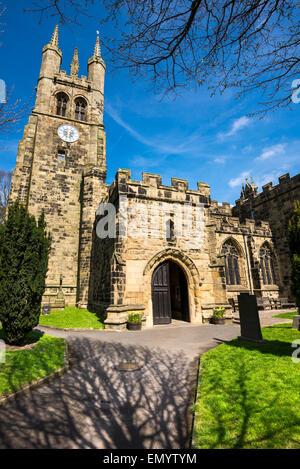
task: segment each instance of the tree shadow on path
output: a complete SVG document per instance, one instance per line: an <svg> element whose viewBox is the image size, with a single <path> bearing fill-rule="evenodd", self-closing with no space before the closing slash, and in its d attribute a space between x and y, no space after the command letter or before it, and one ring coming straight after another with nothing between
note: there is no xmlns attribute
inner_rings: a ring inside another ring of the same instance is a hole
<svg viewBox="0 0 300 469"><path fill-rule="evenodd" d="M125 346L119 343L102 342L85 338L72 338L70 342L70 349L77 361L64 376L41 388L31 391L31 393L1 407L0 418L0 448L104 448L109 449L150 448L186 448L189 444L192 416L189 409L193 399L196 382L197 364L186 357L183 352L170 353L165 350L155 349L139 346ZM116 368L120 363L134 361L141 367L137 370L128 372L120 371Z"/></svg>

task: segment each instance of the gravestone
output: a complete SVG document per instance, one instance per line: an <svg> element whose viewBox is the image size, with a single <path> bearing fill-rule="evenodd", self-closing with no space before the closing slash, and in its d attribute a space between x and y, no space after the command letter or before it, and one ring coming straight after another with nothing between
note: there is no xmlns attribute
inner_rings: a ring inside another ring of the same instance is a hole
<svg viewBox="0 0 300 469"><path fill-rule="evenodd" d="M239 310L241 333L240 340L244 340L249 341L263 343L261 342L265 342L262 338L261 328L256 298L256 296L248 293L241 293L238 297Z"/></svg>
<svg viewBox="0 0 300 469"><path fill-rule="evenodd" d="M43 314L45 314L45 315L50 313L51 309L51 306L49 305L44 305L43 308Z"/></svg>
<svg viewBox="0 0 300 469"><path fill-rule="evenodd" d="M293 321L292 328L298 329L299 331L300 323L300 315L296 315L293 317Z"/></svg>

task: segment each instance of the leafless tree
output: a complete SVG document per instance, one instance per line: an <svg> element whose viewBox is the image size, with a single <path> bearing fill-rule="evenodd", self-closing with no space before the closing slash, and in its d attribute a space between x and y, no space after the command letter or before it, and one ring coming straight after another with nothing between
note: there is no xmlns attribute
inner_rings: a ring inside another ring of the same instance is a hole
<svg viewBox="0 0 300 469"><path fill-rule="evenodd" d="M33 96L33 94L27 102L22 102L20 99L14 100L12 96L13 88L6 94L6 101L0 104L0 134L9 130L13 128L14 124L15 124L25 117L28 113L30 108L30 104Z"/></svg>
<svg viewBox="0 0 300 469"><path fill-rule="evenodd" d="M6 208L8 204L9 197L11 185L12 173L1 170L0 171L0 225L4 219Z"/></svg>
<svg viewBox="0 0 300 469"><path fill-rule="evenodd" d="M207 84L212 94L232 87L237 98L257 89L261 106L257 112L259 113L290 105L293 91L292 87L294 79L299 77L300 13L299 2L291 0L106 0L99 0L105 7L106 14L101 23L109 22L114 25L116 32L115 37L102 37L102 45L107 54L110 67L114 69L129 68L134 77L150 78L154 89L160 93L177 92L181 89ZM35 2L30 10L39 13L41 21L45 15L58 15L62 23L78 22L80 15L88 13L88 7L96 1L92 0L40 0Z"/></svg>

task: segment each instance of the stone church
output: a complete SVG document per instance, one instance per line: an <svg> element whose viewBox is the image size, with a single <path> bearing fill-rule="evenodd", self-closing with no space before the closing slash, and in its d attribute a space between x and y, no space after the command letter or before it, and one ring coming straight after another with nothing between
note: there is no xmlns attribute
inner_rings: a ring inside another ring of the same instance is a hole
<svg viewBox="0 0 300 469"><path fill-rule="evenodd" d="M57 25L50 41L43 49L35 106L25 127L23 137L19 144L16 166L13 174L11 200L19 199L36 218L44 208L48 230L53 238L43 304L48 304L54 308L63 304L91 309L105 317L106 329L125 329L128 311L142 311L144 327L169 323L174 318L195 323L206 322L216 306L224 306L229 316L240 292L249 292L272 299L289 294L289 269L286 239L287 222L293 208L293 201L300 198L300 174L290 179L288 174L281 177L277 186L268 183L259 195L255 184L247 182L235 206L211 200L209 184L198 182L197 190L190 190L185 179L172 178L171 186L163 185L160 175L144 173L141 181L132 180L130 170L119 169L112 185L106 184L106 140L103 119L105 64L101 56L99 36L87 65L87 76L78 76L79 69L78 52L76 47L69 74L61 69L62 54L58 41ZM113 208L113 235L99 236L98 228L107 215L106 207ZM135 222L135 230L122 230L125 209L127 226ZM180 230L187 221L194 230L192 238L188 230ZM178 216L187 208L188 217ZM200 214L200 225L196 224L197 213ZM143 213L138 215L136 207Z"/></svg>

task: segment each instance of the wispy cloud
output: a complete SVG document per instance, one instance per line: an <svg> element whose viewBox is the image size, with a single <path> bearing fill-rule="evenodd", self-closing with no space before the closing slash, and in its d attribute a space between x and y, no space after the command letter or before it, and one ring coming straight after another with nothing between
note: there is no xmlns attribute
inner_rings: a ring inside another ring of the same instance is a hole
<svg viewBox="0 0 300 469"><path fill-rule="evenodd" d="M259 157L256 158L257 161L261 161L273 158L283 154L284 152L285 154L285 145L283 144L277 144L264 148L263 150Z"/></svg>
<svg viewBox="0 0 300 469"><path fill-rule="evenodd" d="M230 179L229 184L229 186L233 188L239 186L243 185L242 184L245 180L245 178L247 178L250 176L251 170L246 170L248 171L243 171L240 175L235 178Z"/></svg>
<svg viewBox="0 0 300 469"><path fill-rule="evenodd" d="M137 155L130 162L130 164L134 167L138 168L147 169L151 167L159 166L165 159L165 158L161 156L158 158L149 157L149 158Z"/></svg>
<svg viewBox="0 0 300 469"><path fill-rule="evenodd" d="M137 140L142 143L148 146L153 146L153 144L151 141L144 137L139 133L123 120L116 110L109 104L107 103L105 107L105 109L109 116L117 123L122 127L131 135Z"/></svg>
<svg viewBox="0 0 300 469"><path fill-rule="evenodd" d="M224 157L216 157L214 160L214 162L220 164L224 164L226 160L226 158Z"/></svg>
<svg viewBox="0 0 300 469"><path fill-rule="evenodd" d="M188 154L194 156L191 154L199 153L199 138L200 136L196 131L188 136L183 134L175 136L166 134L162 135L151 136L151 139L143 135L136 130L122 118L116 109L110 104L106 104L106 112L113 120L123 128L135 139L139 142L155 151L157 153L165 155L179 155Z"/></svg>
<svg viewBox="0 0 300 469"><path fill-rule="evenodd" d="M273 170L261 175L254 179L255 184L260 188L264 185L270 182L274 182L276 185L278 181L277 182L278 177L282 175L284 173L285 169L284 167L282 168Z"/></svg>
<svg viewBox="0 0 300 469"><path fill-rule="evenodd" d="M248 126L249 126L252 121L248 117L244 116L241 117L233 121L231 128L228 132L222 132L217 135L221 138L228 137L235 135L239 130L240 130Z"/></svg>

